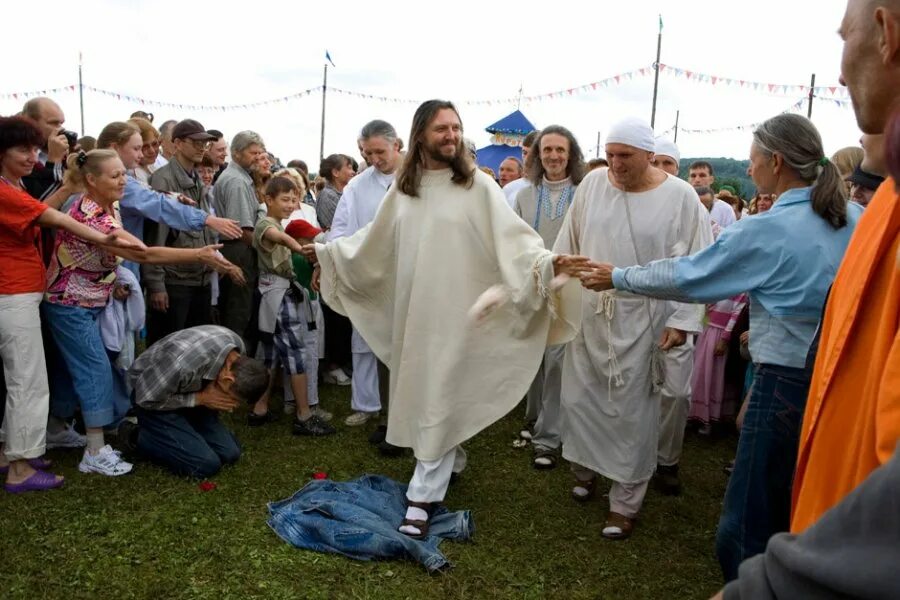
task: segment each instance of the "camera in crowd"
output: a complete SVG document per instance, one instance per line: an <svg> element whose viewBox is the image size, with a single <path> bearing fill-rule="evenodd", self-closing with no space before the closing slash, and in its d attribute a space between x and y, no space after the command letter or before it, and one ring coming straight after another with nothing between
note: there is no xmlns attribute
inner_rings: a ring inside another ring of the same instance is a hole
<svg viewBox="0 0 900 600"><path fill-rule="evenodd" d="M78 133L62 128L56 135L63 135L66 137L70 150L73 150L77 145L78 137Z"/></svg>

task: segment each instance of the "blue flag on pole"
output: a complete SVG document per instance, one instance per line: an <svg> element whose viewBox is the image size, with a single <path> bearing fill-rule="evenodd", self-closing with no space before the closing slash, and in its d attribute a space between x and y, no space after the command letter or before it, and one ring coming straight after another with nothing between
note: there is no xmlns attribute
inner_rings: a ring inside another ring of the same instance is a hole
<svg viewBox="0 0 900 600"><path fill-rule="evenodd" d="M334 68L335 66L328 50L326 50L325 58Z"/></svg>

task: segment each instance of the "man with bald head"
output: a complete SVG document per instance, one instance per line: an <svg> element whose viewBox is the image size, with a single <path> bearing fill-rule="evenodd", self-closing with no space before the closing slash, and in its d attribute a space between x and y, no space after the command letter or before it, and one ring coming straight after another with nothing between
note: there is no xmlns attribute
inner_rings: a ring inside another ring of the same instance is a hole
<svg viewBox="0 0 900 600"><path fill-rule="evenodd" d="M562 455L571 462L576 481L571 495L581 502L593 496L599 474L614 481L609 493L610 511L601 535L609 540L629 537L656 466L660 419L660 394L664 381L664 353L685 343L687 333L701 330L701 307L637 297L630 294L585 291L582 296L582 330L566 349L562 378ZM639 119L627 119L611 128L605 148L610 167L593 170L581 181L554 247L554 253L574 253L621 266L644 265L653 260L690 254L709 244L697 236L699 216L697 195L690 185L651 166L656 144L651 127Z"/></svg>
<svg viewBox="0 0 900 600"><path fill-rule="evenodd" d="M38 156L38 162L30 175L23 177L23 183L30 195L38 199L44 200L60 187L62 183L66 158L70 148L66 136L62 134L65 118L62 110L57 103L45 96L32 99L25 103L22 114L35 121L44 136L46 141Z"/></svg>
<svg viewBox="0 0 900 600"><path fill-rule="evenodd" d="M821 327L821 336L803 422L793 491L792 532L802 532L859 485L872 471L889 460L900 437L900 271L900 208L894 178L888 178L878 189L852 237L832 288ZM867 135L885 134L890 119L899 117L900 97L900 0L849 0L839 32L844 41L840 80L848 87L859 127Z"/></svg>

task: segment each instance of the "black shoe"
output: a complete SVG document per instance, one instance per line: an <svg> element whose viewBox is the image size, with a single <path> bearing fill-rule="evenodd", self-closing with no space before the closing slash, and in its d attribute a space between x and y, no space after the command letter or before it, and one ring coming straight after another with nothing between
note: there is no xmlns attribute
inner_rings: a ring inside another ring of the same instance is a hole
<svg viewBox="0 0 900 600"><path fill-rule="evenodd" d="M369 435L368 440L370 444L375 445L379 445L384 442L385 442L387 429L387 425L379 425L376 430Z"/></svg>
<svg viewBox="0 0 900 600"><path fill-rule="evenodd" d="M381 441L377 446L379 451L383 456L392 457L396 457L400 456L403 452L403 448L393 445L385 441Z"/></svg>
<svg viewBox="0 0 900 600"><path fill-rule="evenodd" d="M664 495L677 496L681 494L681 483L678 474L678 464L670 466L666 466L658 465L654 478L654 484L657 490Z"/></svg>
<svg viewBox="0 0 900 600"><path fill-rule="evenodd" d="M261 415L255 413L251 411L248 415L247 420L248 426L253 427L262 426L278 420L278 414L270 410Z"/></svg>
<svg viewBox="0 0 900 600"><path fill-rule="evenodd" d="M131 462L138 456L138 443L139 425L128 420L124 420L118 427L118 447L121 451L124 457Z"/></svg>
<svg viewBox="0 0 900 600"><path fill-rule="evenodd" d="M333 434L336 432L335 428L317 416L313 415L304 421L295 418L292 428L293 435L317 436L325 436Z"/></svg>

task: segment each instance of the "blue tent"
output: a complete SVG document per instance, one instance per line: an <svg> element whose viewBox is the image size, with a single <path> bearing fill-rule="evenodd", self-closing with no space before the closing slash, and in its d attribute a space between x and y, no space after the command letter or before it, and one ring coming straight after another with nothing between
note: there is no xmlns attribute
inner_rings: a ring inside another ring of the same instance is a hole
<svg viewBox="0 0 900 600"><path fill-rule="evenodd" d="M535 126L527 119L521 111L517 110L486 128L486 131L492 134L491 140L492 144L477 150L477 162L479 166L487 166L497 173L503 160L509 157L514 157L522 161L521 143L525 136L529 133L536 130Z"/></svg>

